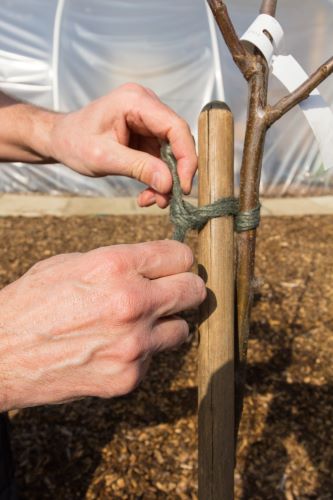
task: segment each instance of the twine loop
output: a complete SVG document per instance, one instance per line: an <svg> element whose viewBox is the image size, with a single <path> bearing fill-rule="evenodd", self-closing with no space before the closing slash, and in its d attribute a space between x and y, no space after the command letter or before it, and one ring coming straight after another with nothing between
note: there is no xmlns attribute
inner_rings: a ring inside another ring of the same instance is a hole
<svg viewBox="0 0 333 500"><path fill-rule="evenodd" d="M248 231L257 228L260 222L260 204L250 211L244 212L239 212L239 200L234 197L223 197L211 204L200 207L196 207L190 203L184 200L177 169L177 162L173 154L169 143L163 142L161 149L161 157L169 167L173 181L172 195L170 205L170 219L174 226L173 240L184 241L186 234L189 230L201 230L210 219L214 218L228 216L234 216L235 224L235 230L238 232Z"/></svg>

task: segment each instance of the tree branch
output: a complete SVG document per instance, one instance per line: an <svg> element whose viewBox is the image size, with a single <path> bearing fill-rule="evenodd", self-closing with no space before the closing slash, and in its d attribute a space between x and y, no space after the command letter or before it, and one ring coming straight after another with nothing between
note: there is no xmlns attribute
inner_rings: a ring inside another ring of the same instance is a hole
<svg viewBox="0 0 333 500"><path fill-rule="evenodd" d="M238 37L231 19L230 19L227 8L223 0L207 0L218 25L226 44L232 56L234 61L244 76L248 81L255 71L255 61L252 55L246 49Z"/></svg>
<svg viewBox="0 0 333 500"><path fill-rule="evenodd" d="M259 50L254 48L255 70L249 79L249 101L247 122L240 177L240 191L239 200L240 212L247 212L259 205L259 188L263 155L267 128L267 103L269 68L266 60ZM236 301L237 307L237 327L235 340L237 348L235 362L235 388L236 392L235 405L235 430L237 435L242 412L246 374L246 364L248 340L250 328L250 317L253 298L253 284L255 261L256 229L238 234L237 239ZM264 12L274 16L277 0L273 2L265 0L262 5L262 9L268 9Z"/></svg>
<svg viewBox="0 0 333 500"><path fill-rule="evenodd" d="M307 98L313 90L329 76L333 73L333 56L321 66L301 85L294 91L280 100L274 106L267 106L266 113L267 121L267 125L270 126L278 120L285 114L298 104Z"/></svg>
<svg viewBox="0 0 333 500"><path fill-rule="evenodd" d="M266 14L270 15L274 17L276 13L277 1L278 0L263 0L262 3L262 5L260 11L261 14Z"/></svg>

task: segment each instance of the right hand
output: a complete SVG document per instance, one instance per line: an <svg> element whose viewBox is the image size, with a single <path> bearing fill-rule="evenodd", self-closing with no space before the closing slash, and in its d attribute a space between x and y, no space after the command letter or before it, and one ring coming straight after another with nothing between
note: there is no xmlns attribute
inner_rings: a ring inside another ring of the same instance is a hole
<svg viewBox="0 0 333 500"><path fill-rule="evenodd" d="M189 271L193 262L192 252L186 245L173 241L160 241L130 245L122 245L101 248L85 253L59 255L37 263L24 276L0 291L0 357L1 411L49 403L57 403L87 396L113 397L127 393L135 388L147 370L151 355L162 350L176 347L188 337L188 324L176 314L181 311L198 306L206 296L205 284L199 277Z"/></svg>

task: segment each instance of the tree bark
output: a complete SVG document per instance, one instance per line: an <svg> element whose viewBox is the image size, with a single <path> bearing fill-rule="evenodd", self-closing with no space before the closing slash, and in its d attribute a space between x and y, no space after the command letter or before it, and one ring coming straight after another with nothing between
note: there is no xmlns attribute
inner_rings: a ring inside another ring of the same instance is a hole
<svg viewBox="0 0 333 500"><path fill-rule="evenodd" d="M246 48L239 39L228 12L226 4L221 0L207 0L210 6L223 37L235 62L249 84L249 99L248 114L240 180L240 211L248 211L255 208L259 201L259 187L266 132L268 128L286 113L302 101L323 81L333 73L333 57L322 65L297 89L282 99L273 106L267 105L268 81L269 68L266 61L258 50L254 49L253 53ZM237 311L236 360L236 430L238 427L241 415L244 388L246 359L252 299L255 259L256 230L252 230L238 235L237 242L237 266L236 289ZM259 13L275 16L277 5L277 0L263 0Z"/></svg>
<svg viewBox="0 0 333 500"><path fill-rule="evenodd" d="M277 0L263 0L262 5L260 11L261 14L265 14L270 15L274 17L276 13L277 4Z"/></svg>

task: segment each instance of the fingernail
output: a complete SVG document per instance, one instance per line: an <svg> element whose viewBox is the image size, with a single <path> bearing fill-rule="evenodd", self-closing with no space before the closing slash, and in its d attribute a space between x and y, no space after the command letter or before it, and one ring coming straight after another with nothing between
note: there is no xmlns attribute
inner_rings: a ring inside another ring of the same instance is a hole
<svg viewBox="0 0 333 500"><path fill-rule="evenodd" d="M183 193L186 195L190 194L191 190L191 187L188 183L183 189Z"/></svg>
<svg viewBox="0 0 333 500"><path fill-rule="evenodd" d="M153 189L160 192L162 189L162 177L160 172L154 172L152 179L152 183L151 185Z"/></svg>
<svg viewBox="0 0 333 500"><path fill-rule="evenodd" d="M148 195L146 195L145 199L145 203L154 203L155 201L155 194L151 193Z"/></svg>
<svg viewBox="0 0 333 500"><path fill-rule="evenodd" d="M189 194L190 194L192 188L192 184L191 180L187 180L183 182L183 190L184 194L188 195Z"/></svg>

